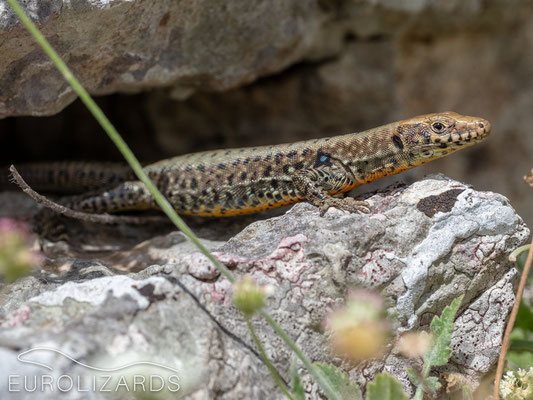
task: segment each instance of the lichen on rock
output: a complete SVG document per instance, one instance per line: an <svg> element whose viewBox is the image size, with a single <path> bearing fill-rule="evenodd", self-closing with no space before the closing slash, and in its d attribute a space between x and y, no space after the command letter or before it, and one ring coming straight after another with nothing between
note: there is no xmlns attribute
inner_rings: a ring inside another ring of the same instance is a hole
<svg viewBox="0 0 533 400"><path fill-rule="evenodd" d="M321 218L316 208L306 203L297 204L282 215L253 222L227 240L207 240L208 247L239 277L246 275L259 284L267 284L274 288L267 300L267 307L272 315L313 361L338 361L327 349L324 334L324 320L353 287L375 289L383 296L396 334L427 328L432 318L455 298L464 295L452 340L452 359L441 371L459 373L475 386L496 361L506 320L512 306L518 271L507 259L510 252L528 239L529 230L502 195L479 191L440 175L434 175L409 186L394 186L367 197L372 213L362 215L331 209ZM4 370L16 369L33 377L45 373L17 360L18 353L44 344L83 359L100 360L106 356L135 352L150 361L181 367L184 392L212 398L281 398L255 350L241 314L231 306L232 287L225 278L215 273L195 248L180 238L181 234L172 233L143 242L135 247L113 252L112 257L81 262L65 256L50 260L37 279L31 276L4 287L1 296L0 343L17 343L16 348L2 346ZM410 362L389 345L383 357L358 365L340 364L358 384L364 385L382 370L391 373L412 393L406 372ZM292 353L259 317L254 324L274 365L288 379ZM59 373L84 374L83 369L56 356L53 360ZM446 206L428 214L426 206L441 196ZM311 398L317 398L318 387L310 383L306 388ZM134 265L136 271L124 275L123 266ZM145 268L139 271L135 258L143 260ZM79 266L70 272L64 265ZM1 382L0 391L5 393L7 387Z"/></svg>

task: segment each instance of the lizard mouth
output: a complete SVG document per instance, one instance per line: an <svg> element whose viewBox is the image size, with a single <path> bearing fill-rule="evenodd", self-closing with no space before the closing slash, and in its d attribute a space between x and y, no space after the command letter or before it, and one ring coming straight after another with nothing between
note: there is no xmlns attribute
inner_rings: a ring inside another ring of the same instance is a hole
<svg viewBox="0 0 533 400"><path fill-rule="evenodd" d="M477 119L473 121L458 121L445 133L437 135L432 133L428 144L420 146L419 154L423 159L440 157L444 156L462 148L468 147L486 139L489 135L491 130L491 125L489 121L482 119Z"/></svg>
<svg viewBox="0 0 533 400"><path fill-rule="evenodd" d="M469 146L487 138L489 135L491 130L491 126L489 121L482 119L474 121L457 121L452 128L450 132L440 137L438 145L439 148L448 148L455 149L464 146Z"/></svg>

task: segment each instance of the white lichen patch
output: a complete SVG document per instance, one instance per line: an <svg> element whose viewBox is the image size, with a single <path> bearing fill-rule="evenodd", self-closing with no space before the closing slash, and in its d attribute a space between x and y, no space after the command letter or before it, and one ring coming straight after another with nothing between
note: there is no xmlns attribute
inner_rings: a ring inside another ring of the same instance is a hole
<svg viewBox="0 0 533 400"><path fill-rule="evenodd" d="M155 285L154 293L169 291L171 286L165 278L157 277L151 277L145 280L140 281L121 275L117 276L97 278L83 282L68 282L60 286L53 290L42 293L30 299L29 302L37 303L47 306L62 306L66 299L70 299L82 303L88 303L94 306L102 304L110 296L118 298L129 296L132 300L136 301L139 308L143 309L147 308L150 303L149 299L140 293L139 289L150 284Z"/></svg>

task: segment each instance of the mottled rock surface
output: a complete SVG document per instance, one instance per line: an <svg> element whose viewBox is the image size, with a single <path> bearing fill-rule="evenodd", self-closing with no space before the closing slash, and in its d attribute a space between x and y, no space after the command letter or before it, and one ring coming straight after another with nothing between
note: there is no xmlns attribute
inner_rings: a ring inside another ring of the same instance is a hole
<svg viewBox="0 0 533 400"><path fill-rule="evenodd" d="M154 2L124 0L84 1L36 0L23 2L30 15L91 92L97 94L105 94L117 91L138 91L147 88L174 85L175 91L184 97L199 88L203 90L223 90L250 82L259 76L274 73L303 58L311 45L324 17L315 0L281 1L258 1L240 0L229 2L214 2L209 0L163 1ZM71 102L76 96L22 27L4 1L0 6L0 50L3 55L0 65L0 86L4 89L0 98L0 116L29 114L40 115L55 113Z"/></svg>
<svg viewBox="0 0 533 400"><path fill-rule="evenodd" d="M508 260L509 252L526 241L530 232L503 195L478 191L438 174L409 186L392 186L367 198L373 211L367 215L352 215L332 208L321 218L316 208L308 204L298 204L280 216L255 221L242 229L238 222L220 221L221 235L213 226L200 235L210 250L239 277L246 273L259 282L272 285L275 289L268 302L271 314L313 361L334 361L362 386L383 369L395 375L413 393L405 372L407 361L391 346L384 357L353 368L330 356L323 333L323 320L353 286L378 290L385 298L396 332L427 328L430 320L455 298L464 295L452 341L453 357L443 370L462 373L474 385L496 361L504 326L513 301L518 272ZM189 393L192 398L254 398L263 399L282 398L256 353L242 317L230 304L231 286L180 233L174 232L128 246L115 242L120 235L134 237L135 231L122 227L120 234L94 233L77 229L65 221L67 240L59 243L43 242L48 259L39 272L1 289L0 358L2 370L32 377L51 373L41 367L16 360L19 353L35 348L51 347L89 365L116 366L135 361L150 361L177 369L182 394ZM260 318L252 321L276 367L288 381L292 354ZM54 367L53 375L87 376L87 370L59 353L42 350L23 356ZM117 250L107 253L95 246L96 236L109 247L116 243ZM306 379L309 398L318 398L317 386ZM0 381L0 393L7 393L7 382ZM23 392L10 398L24 399ZM63 398L75 398L72 391ZM90 398L102 398L99 392Z"/></svg>

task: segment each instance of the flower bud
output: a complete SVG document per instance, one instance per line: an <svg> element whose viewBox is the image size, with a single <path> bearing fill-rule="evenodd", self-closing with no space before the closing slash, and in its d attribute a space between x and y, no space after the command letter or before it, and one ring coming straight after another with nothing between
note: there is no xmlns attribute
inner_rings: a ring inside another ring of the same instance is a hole
<svg viewBox="0 0 533 400"><path fill-rule="evenodd" d="M343 307L331 313L326 322L326 327L330 334L330 342L333 352L339 356L353 362L357 362L374 357L378 357L383 353L391 334L389 325L385 318L383 301L380 296L372 292L364 290L359 290L351 293Z"/></svg>
<svg viewBox="0 0 533 400"><path fill-rule="evenodd" d="M234 291L232 300L234 305L242 312L249 317L259 309L263 307L266 303L266 297L271 291L271 287L257 284L248 276L244 276L241 280L234 285Z"/></svg>
<svg viewBox="0 0 533 400"><path fill-rule="evenodd" d="M432 336L429 332L421 331L419 332L407 332L401 335L396 345L396 349L404 356L408 358L415 358L422 357L429 351L432 341Z"/></svg>
<svg viewBox="0 0 533 400"><path fill-rule="evenodd" d="M32 269L36 267L41 261L41 256L30 249L31 240L31 236L26 225L9 218L0 218L0 273L5 283L10 283L19 278L29 275Z"/></svg>

